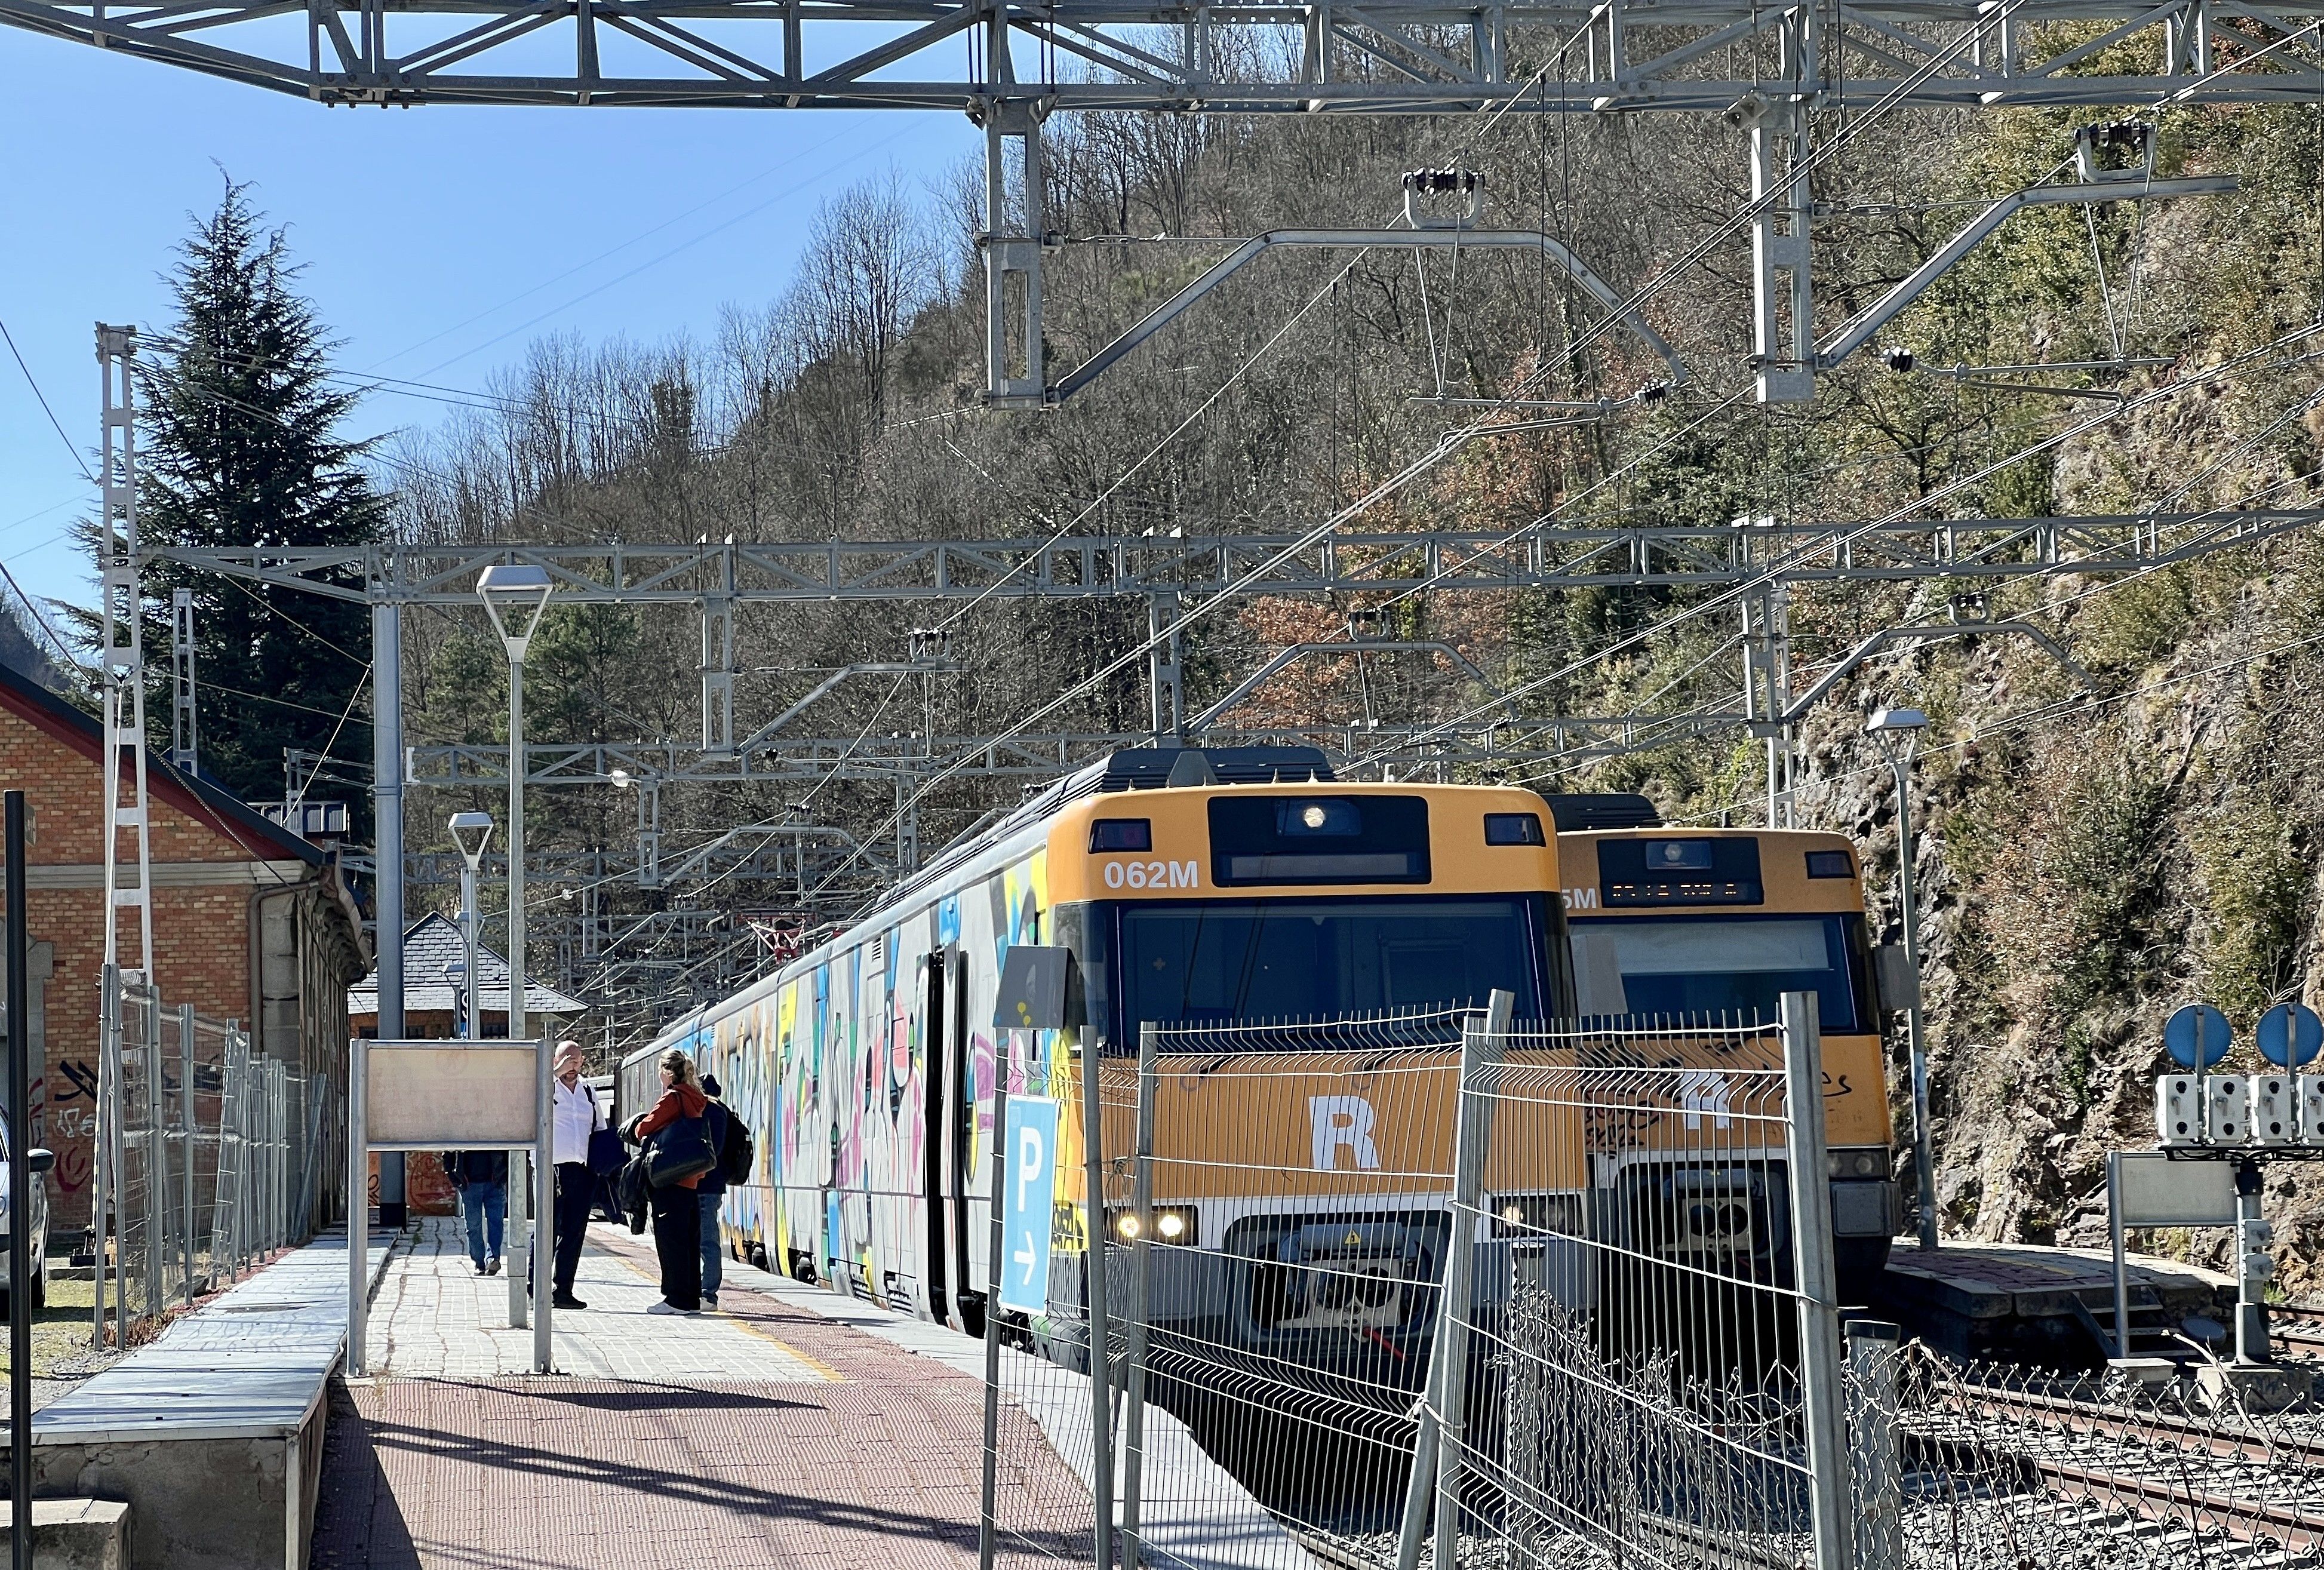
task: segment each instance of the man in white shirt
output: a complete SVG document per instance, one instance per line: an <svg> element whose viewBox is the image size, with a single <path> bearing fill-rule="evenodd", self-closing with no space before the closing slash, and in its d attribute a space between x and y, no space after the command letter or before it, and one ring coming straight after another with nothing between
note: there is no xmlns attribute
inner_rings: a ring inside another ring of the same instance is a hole
<svg viewBox="0 0 2324 1570"><path fill-rule="evenodd" d="M595 1189L595 1178L588 1163L590 1135L603 1124L593 1092L580 1082L585 1053L576 1040L560 1042L554 1061L553 1102L553 1158L556 1174L552 1305L560 1309L584 1309L587 1305L573 1295L577 1266Z"/></svg>

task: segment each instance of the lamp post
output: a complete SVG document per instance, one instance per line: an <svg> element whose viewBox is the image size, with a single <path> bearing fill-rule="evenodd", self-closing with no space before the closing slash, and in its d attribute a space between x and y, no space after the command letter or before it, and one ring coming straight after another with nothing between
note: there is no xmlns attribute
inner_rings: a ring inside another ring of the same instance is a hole
<svg viewBox="0 0 2324 1570"><path fill-rule="evenodd" d="M1914 849L1909 792L1911 769L1922 734L1930 725L1925 712L1917 709L1885 707L1875 712L1867 722L1867 732L1879 739L1887 752L1895 772L1898 825L1899 893L1904 956L1914 982L1906 1012L1919 1241L1923 1250L1933 1251L1939 1247L1937 1209L1930 1128L1928 1078L1919 984L1921 975L1914 876Z"/></svg>
<svg viewBox="0 0 2324 1570"><path fill-rule="evenodd" d="M460 1010L462 1032L471 1041L482 1039L478 955L481 919L478 884L480 867L494 827L491 816L479 810L453 814L447 826L463 857L460 921L464 945L464 959L461 969L463 1004Z"/></svg>
<svg viewBox="0 0 2324 1570"><path fill-rule="evenodd" d="M525 1039L525 966L524 794L526 755L523 734L522 671L529 643L540 623L554 586L546 569L535 565L503 564L486 568L479 576L476 591L506 650L509 664L509 777L508 1038L512 1042ZM545 1159L535 1164L534 1240L527 1250L527 1270L545 1278L540 1240L551 1235L553 1168ZM540 1294L534 1309L535 1371L548 1372L550 1365L550 1307L547 1294ZM537 1076L537 1141L544 1150L550 1138L550 1079L549 1057L541 1053ZM524 1325L525 1284L510 1265L512 1327ZM521 1225L517 1171L521 1162L512 1159L509 1227L513 1233Z"/></svg>

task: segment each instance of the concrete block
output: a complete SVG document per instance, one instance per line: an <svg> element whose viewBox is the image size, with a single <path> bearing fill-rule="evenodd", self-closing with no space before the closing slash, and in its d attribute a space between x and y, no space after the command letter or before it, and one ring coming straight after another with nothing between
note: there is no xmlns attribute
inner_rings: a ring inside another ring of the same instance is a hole
<svg viewBox="0 0 2324 1570"><path fill-rule="evenodd" d="M32 1504L33 1570L131 1570L130 1505L123 1501L86 1499L33 1500ZM9 1501L0 1501L0 1552L13 1552L13 1510Z"/></svg>
<svg viewBox="0 0 2324 1570"><path fill-rule="evenodd" d="M2273 1412L2307 1404L2313 1399L2317 1371L2310 1366L2289 1364L2256 1364L2249 1365L2207 1365L2197 1371L2198 1398L2215 1409L2239 1402L2247 1411Z"/></svg>

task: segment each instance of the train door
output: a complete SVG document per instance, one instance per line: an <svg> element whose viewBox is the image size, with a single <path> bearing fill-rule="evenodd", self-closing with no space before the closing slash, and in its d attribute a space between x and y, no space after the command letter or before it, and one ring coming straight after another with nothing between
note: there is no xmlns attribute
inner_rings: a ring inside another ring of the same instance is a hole
<svg viewBox="0 0 2324 1570"><path fill-rule="evenodd" d="M973 1271L970 1185L977 1090L973 1066L968 999L969 957L964 949L951 953L945 994L948 1050L946 1054L947 1105L945 1124L952 1250L950 1261L957 1325L966 1334L981 1338L984 1333L985 1295L973 1284L980 1279Z"/></svg>
<svg viewBox="0 0 2324 1570"><path fill-rule="evenodd" d="M923 1118L922 1162L919 1212L926 1305L929 1317L937 1324L946 1323L950 1316L946 1299L948 1235L945 1162L947 1145L945 1105L950 1061L956 1056L946 1030L946 955L939 950L923 956L920 965Z"/></svg>

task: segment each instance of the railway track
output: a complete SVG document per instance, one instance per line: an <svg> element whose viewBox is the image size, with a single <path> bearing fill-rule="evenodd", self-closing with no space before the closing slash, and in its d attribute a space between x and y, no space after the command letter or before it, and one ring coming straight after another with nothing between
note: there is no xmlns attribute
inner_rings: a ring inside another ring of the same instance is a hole
<svg viewBox="0 0 2324 1570"><path fill-rule="evenodd" d="M2250 1564L2324 1564L2324 1437L2264 1430L2255 1426L2025 1390L1959 1386L1948 1402L1956 1421L1936 1423L1907 1436L1912 1460L1926 1469L1950 1473L1971 1455L1979 1470L2015 1471L2063 1498L2084 1501L2154 1528L2222 1535L2248 1550L2238 1557Z"/></svg>

